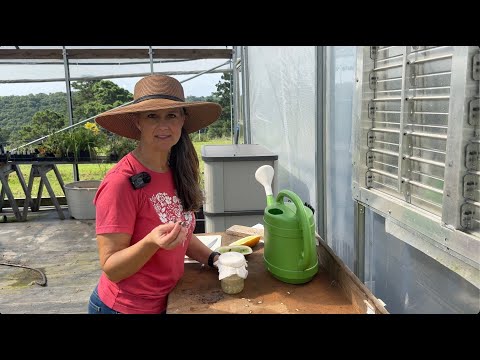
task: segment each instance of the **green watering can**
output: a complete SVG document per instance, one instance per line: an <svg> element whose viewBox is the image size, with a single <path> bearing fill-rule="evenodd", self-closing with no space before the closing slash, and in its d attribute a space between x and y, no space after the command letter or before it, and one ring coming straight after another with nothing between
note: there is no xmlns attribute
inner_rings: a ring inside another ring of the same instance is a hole
<svg viewBox="0 0 480 360"><path fill-rule="evenodd" d="M274 171L272 167L267 164L258 168L255 174L257 181L264 186L267 197L267 206L264 211L264 263L267 270L276 278L284 282L294 284L301 284L310 281L318 271L318 261L315 237L315 223L312 210L303 204L299 196L288 190L279 191L276 200L273 196L271 185ZM293 203L284 203L284 198L290 199Z"/></svg>

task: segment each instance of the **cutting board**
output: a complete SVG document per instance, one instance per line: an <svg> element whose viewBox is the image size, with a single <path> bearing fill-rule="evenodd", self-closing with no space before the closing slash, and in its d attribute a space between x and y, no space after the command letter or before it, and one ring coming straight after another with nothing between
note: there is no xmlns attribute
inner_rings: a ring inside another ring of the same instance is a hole
<svg viewBox="0 0 480 360"><path fill-rule="evenodd" d="M226 231L227 234L232 235L241 236L258 235L263 237L264 235L264 229L262 228L255 228L239 225L234 225L229 228Z"/></svg>
<svg viewBox="0 0 480 360"><path fill-rule="evenodd" d="M196 235L199 240L201 241L213 251L214 250L221 246L222 242L221 243L222 237L221 235ZM198 263L197 261L192 259L187 256L185 256L184 264L185 263Z"/></svg>

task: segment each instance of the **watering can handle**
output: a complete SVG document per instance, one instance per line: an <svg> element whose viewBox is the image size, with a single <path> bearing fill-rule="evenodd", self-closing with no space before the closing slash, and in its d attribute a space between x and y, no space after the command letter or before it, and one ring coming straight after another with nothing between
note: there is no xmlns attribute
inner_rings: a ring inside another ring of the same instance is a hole
<svg viewBox="0 0 480 360"><path fill-rule="evenodd" d="M293 202L296 207L296 213L299 220L303 236L303 257L301 261L300 265L304 270L307 269L309 260L311 255L311 249L312 239L308 238L310 233L307 216L303 203L299 197L293 192L289 190L282 190L278 193L276 201L283 203L283 198L285 197L289 198Z"/></svg>

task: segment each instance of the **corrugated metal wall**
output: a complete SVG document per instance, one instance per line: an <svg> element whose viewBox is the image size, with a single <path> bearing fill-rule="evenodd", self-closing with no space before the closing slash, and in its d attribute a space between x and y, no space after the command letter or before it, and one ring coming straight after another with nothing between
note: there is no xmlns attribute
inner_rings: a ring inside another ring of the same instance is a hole
<svg viewBox="0 0 480 360"><path fill-rule="evenodd" d="M385 231L386 219L372 211L367 209L366 214L365 238L366 246L366 257L365 282L375 296L385 302L387 310L392 314L473 314L478 313L480 306L480 290L454 272L442 265L434 259Z"/></svg>

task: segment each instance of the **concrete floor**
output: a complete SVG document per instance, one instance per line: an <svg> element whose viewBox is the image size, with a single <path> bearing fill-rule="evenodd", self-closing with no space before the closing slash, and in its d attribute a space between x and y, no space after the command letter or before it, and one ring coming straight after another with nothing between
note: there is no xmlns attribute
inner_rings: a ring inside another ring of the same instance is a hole
<svg viewBox="0 0 480 360"><path fill-rule="evenodd" d="M7 216L7 223L0 222L0 263L7 263L27 266L41 270L46 276L47 286L39 286L35 281L42 282L42 275L36 271L23 268L0 265L0 314L86 314L89 297L97 282L101 272L98 259L94 220L76 220L71 218L67 209L64 209L66 220L60 220L55 210L44 210L34 213L29 213L27 222L16 222L14 216Z"/></svg>

